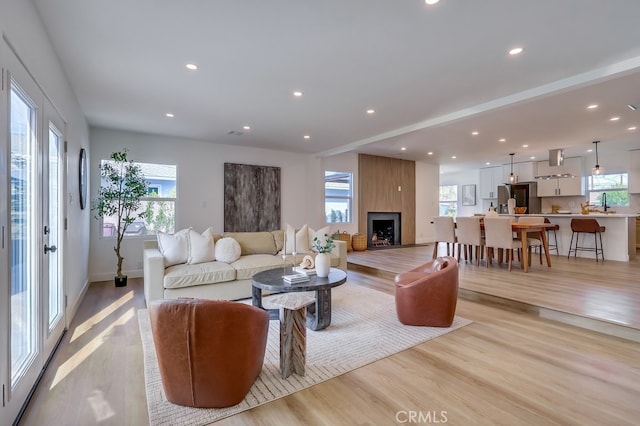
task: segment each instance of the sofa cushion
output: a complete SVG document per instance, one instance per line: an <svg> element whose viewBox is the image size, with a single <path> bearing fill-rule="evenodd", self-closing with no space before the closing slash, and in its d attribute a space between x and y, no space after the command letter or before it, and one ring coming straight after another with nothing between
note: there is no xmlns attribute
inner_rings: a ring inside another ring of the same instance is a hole
<svg viewBox="0 0 640 426"><path fill-rule="evenodd" d="M250 279L255 273L274 268L283 266L283 259L279 256L260 254L244 256L231 264L232 267L236 269L236 280ZM290 262L288 266L292 266Z"/></svg>
<svg viewBox="0 0 640 426"><path fill-rule="evenodd" d="M241 255L241 248L238 242L233 238L228 237L224 237L219 240L215 243L215 259L222 262L231 263L237 260Z"/></svg>
<svg viewBox="0 0 640 426"><path fill-rule="evenodd" d="M222 282L232 281L236 279L236 270L228 264L223 262L214 261L196 264L182 264L169 267L165 269L164 282L164 288L180 288Z"/></svg>
<svg viewBox="0 0 640 426"><path fill-rule="evenodd" d="M270 232L228 232L223 234L223 237L229 237L235 239L239 244L241 248L241 256L256 254L267 254L274 255L278 253L276 242L274 238L274 234Z"/></svg>
<svg viewBox="0 0 640 426"><path fill-rule="evenodd" d="M306 253L310 251L308 231L308 225L303 225L300 230L295 230L292 226L287 224L286 227L285 238L285 242L284 249L286 250L286 254L291 254L295 251L297 253Z"/></svg>
<svg viewBox="0 0 640 426"><path fill-rule="evenodd" d="M280 253L284 246L285 231L281 229L279 230L271 231L272 234L275 240L277 253Z"/></svg>
<svg viewBox="0 0 640 426"><path fill-rule="evenodd" d="M188 244L189 232L192 228L188 228L179 231L174 234L170 234L160 231L157 232L158 248L164 258L164 265L166 267L187 262L189 250Z"/></svg>
<svg viewBox="0 0 640 426"><path fill-rule="evenodd" d="M198 234L195 230L190 230L188 239L189 245L189 256L187 262L189 264L194 264L212 261L215 261L215 249L214 232L212 228L208 228L203 234Z"/></svg>

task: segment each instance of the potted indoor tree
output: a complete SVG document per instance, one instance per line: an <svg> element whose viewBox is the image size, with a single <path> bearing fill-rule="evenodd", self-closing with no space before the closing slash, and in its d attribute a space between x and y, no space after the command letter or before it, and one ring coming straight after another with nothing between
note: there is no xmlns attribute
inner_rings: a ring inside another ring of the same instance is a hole
<svg viewBox="0 0 640 426"><path fill-rule="evenodd" d="M145 210L141 208L141 199L147 195L148 184L140 166L127 159L127 150L111 153L109 161L104 162L99 166L101 179L101 183L98 195L94 201L92 208L97 214L96 218L110 218L115 221L116 239L114 250L117 257L117 266L115 280L115 286L120 287L127 285L127 276L122 274L123 257L121 253L121 245L127 228L137 219L143 217Z"/></svg>

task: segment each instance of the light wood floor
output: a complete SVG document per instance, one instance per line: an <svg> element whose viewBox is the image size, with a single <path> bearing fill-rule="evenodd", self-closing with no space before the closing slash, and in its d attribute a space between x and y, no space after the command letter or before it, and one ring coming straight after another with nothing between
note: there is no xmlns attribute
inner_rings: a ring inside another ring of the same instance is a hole
<svg viewBox="0 0 640 426"><path fill-rule="evenodd" d="M287 425L406 424L409 414L418 420L461 425L476 424L535 425L542 424L609 425L638 424L640 414L640 344L627 340L539 317L538 312L520 310L507 303L501 306L460 299L456 314L475 321L471 325L295 394L220 421L224 425ZM28 425L148 425L141 347L135 310L144 307L141 280L130 280L128 288L115 288L111 282L92 283L78 313L36 391L21 424ZM585 315L605 312L636 327L638 323L638 263L564 261L554 258L552 270L534 263L530 274L515 269L510 274L504 266L487 268L461 263L461 288L492 289L502 297L511 292L528 304L537 301L579 310ZM395 269L405 269L426 260L421 248L365 252L384 272L372 275L350 269L347 285L362 285L392 294L393 288L388 276ZM540 292L547 284L555 289L549 297ZM600 307L602 300L613 308Z"/></svg>

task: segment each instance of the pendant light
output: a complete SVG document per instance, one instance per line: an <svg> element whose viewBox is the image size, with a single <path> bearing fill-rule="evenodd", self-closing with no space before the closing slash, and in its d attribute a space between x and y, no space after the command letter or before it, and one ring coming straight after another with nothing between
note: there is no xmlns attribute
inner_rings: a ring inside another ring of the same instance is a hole
<svg viewBox="0 0 640 426"><path fill-rule="evenodd" d="M595 144L595 148L596 162L595 166L592 170L592 174L595 175L599 175L602 173L602 169L600 168L598 156L598 144L601 142L599 141L593 141L593 144Z"/></svg>
<svg viewBox="0 0 640 426"><path fill-rule="evenodd" d="M509 179L509 183L514 184L512 183L516 183L517 179L517 176L514 175L513 170L513 157L515 154L513 153L508 154L511 156L511 165Z"/></svg>

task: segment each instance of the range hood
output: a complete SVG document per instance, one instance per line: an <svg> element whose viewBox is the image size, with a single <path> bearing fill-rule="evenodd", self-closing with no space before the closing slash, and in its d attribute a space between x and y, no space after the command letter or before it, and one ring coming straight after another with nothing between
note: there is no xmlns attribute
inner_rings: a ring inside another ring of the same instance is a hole
<svg viewBox="0 0 640 426"><path fill-rule="evenodd" d="M549 167L558 167L564 164L564 149L553 149L549 151ZM546 175L536 176L535 175L535 179L545 179L570 178L575 178L576 176L570 173L558 173Z"/></svg>
<svg viewBox="0 0 640 426"><path fill-rule="evenodd" d="M558 166L562 166L564 163L564 153L563 149L552 149L554 150L549 150L549 166L554 167Z"/></svg>

